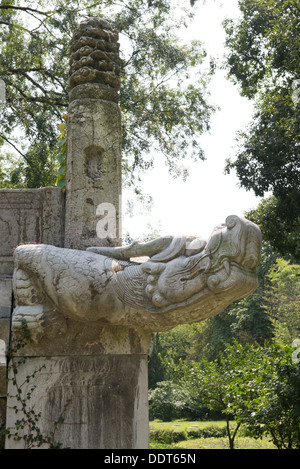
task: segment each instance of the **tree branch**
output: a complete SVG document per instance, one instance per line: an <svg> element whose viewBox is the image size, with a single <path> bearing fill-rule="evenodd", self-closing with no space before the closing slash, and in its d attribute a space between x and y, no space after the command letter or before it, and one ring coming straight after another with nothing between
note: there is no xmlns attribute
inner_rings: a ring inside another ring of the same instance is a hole
<svg viewBox="0 0 300 469"><path fill-rule="evenodd" d="M4 140L16 150L22 157L26 159L26 156L8 139L2 134L0 134L0 138Z"/></svg>
<svg viewBox="0 0 300 469"><path fill-rule="evenodd" d="M33 12L38 14L47 15L45 16L49 15L49 12L45 12L35 9L28 7L23 7L11 5L0 5L0 9L11 9L24 11L29 13Z"/></svg>
<svg viewBox="0 0 300 469"><path fill-rule="evenodd" d="M5 135L0 134L0 138L1 138L14 148L25 160L29 166L31 166L32 169L33 167L30 161L23 152L22 152L8 139L4 136Z"/></svg>
<svg viewBox="0 0 300 469"><path fill-rule="evenodd" d="M50 71L43 68L33 68L25 69L21 68L11 69L12 68L4 70L6 74L9 74L13 75L16 74L23 74L25 77L27 73L34 72L39 72L43 74L48 76L52 81L53 82L55 81L59 83L59 84L65 92L65 87L61 82L58 77L51 73ZM53 91L53 93L58 94L56 95L62 96L62 93L56 92L58 91Z"/></svg>

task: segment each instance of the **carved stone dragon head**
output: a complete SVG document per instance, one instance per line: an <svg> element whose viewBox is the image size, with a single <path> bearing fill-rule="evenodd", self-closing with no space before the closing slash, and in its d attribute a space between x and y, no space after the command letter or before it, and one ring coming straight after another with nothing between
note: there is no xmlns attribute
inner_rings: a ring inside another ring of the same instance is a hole
<svg viewBox="0 0 300 469"><path fill-rule="evenodd" d="M235 215L227 217L225 223L216 227L207 243L199 238L160 238L160 244L164 247L159 253L155 249L159 240L152 242L153 256L149 250L145 250L146 245L135 245L134 250L137 255L149 254L149 260L139 265L127 266L118 270L113 279L113 287L118 297L129 306L153 313L157 313L157 321L162 320L164 316L170 317L177 312L192 312L196 317L198 310L200 318L204 313L209 316L215 314L237 299L247 296L257 288L257 281L256 268L260 260L261 244L261 236L259 228L251 222ZM126 248L121 248L122 252L122 259L126 259ZM132 246L127 248L129 255L132 250ZM117 247L114 253L118 258Z"/></svg>
<svg viewBox="0 0 300 469"><path fill-rule="evenodd" d="M259 263L261 248L261 236L259 228L254 223L237 216L228 216L225 223L216 227L208 241L195 237L162 237L147 243L136 243L123 247L101 247L89 248L85 251L58 248L45 245L27 245L18 247L15 252L15 263L14 286L17 307L14 316L14 323L18 324L28 314L34 316L34 321L43 322L44 312L54 311L56 316L68 318L69 321L97 321L101 324L121 325L147 328L153 331L169 329L179 324L197 322L221 312L234 301L250 294L257 288L256 267ZM147 256L147 261L141 262L140 256Z"/></svg>

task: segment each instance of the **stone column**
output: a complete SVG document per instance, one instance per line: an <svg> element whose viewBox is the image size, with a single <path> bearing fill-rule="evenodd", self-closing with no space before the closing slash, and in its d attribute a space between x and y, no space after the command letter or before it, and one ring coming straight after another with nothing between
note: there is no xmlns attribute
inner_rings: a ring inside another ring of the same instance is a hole
<svg viewBox="0 0 300 469"><path fill-rule="evenodd" d="M121 120L118 91L120 86L120 68L118 34L106 21L98 18L90 18L80 24L74 33L70 47L70 87L68 119L67 169L66 196L65 248L84 249L89 246L104 246L119 245L121 236Z"/></svg>

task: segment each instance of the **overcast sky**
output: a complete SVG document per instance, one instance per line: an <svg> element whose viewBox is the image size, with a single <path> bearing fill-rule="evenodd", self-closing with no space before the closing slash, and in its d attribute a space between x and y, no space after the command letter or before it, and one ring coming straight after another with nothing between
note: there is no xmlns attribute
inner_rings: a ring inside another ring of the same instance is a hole
<svg viewBox="0 0 300 469"><path fill-rule="evenodd" d="M158 158L153 171L148 171L143 177L142 185L144 192L150 194L153 198L153 208L150 212L143 215L137 212L133 217L128 217L125 212L125 207L123 213L123 234L129 232L132 237L136 239L148 232L147 223L151 224L152 229L158 228L161 234L196 234L207 238L215 226L225 221L226 216L233 214L243 215L245 211L257 207L260 200L252 193L238 187L238 179L234 174L224 175L225 159L235 156L234 152L236 132L243 129L251 119L253 104L248 99L240 97L237 87L226 79L224 71L218 71L210 84L211 100L222 109L212 116L210 134L203 135L200 140L207 160L189 164L190 176L186 182L175 180L169 175L163 161ZM222 5L220 0L209 0L204 6L199 4L193 27L188 29L191 39L199 39L204 42L207 52L220 58L224 53L224 46L225 34L221 23L227 17L237 17L239 13L236 0L228 0ZM124 208L128 195L124 190L123 197Z"/></svg>

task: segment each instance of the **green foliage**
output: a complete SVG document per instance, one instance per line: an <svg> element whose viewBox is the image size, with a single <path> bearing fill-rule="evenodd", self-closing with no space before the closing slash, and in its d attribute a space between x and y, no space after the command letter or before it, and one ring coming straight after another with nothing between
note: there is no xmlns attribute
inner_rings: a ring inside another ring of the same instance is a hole
<svg viewBox="0 0 300 469"><path fill-rule="evenodd" d="M207 426L202 428L181 430L159 429L150 429L150 439L160 443L166 444L171 444L176 443L187 440L199 438L221 438L226 436L226 427L222 427L215 425Z"/></svg>
<svg viewBox="0 0 300 469"><path fill-rule="evenodd" d="M244 349L240 347L229 350L228 359L234 359L238 350L241 375L236 378L234 385L238 388L239 398L231 406L235 413L237 419L247 425L254 437L258 438L265 434L269 435L274 445L280 449L300 449L300 369L299 363L293 362L291 347L280 348L276 345L262 349Z"/></svg>
<svg viewBox="0 0 300 469"><path fill-rule="evenodd" d="M240 0L239 5L242 16L241 20L236 24L231 20L225 21L225 27L227 34L227 46L231 49L227 59L230 73L242 87L243 94L249 97L254 97L261 87L263 80L269 77L277 78L288 74L293 75L299 71L300 30L299 19L299 0L284 0L279 2L275 0Z"/></svg>
<svg viewBox="0 0 300 469"><path fill-rule="evenodd" d="M181 162L185 157L204 158L196 138L207 130L213 107L208 103L207 86L212 70L205 70L203 63L206 55L200 42L196 40L189 44L182 44L176 36L177 30L185 27L192 12L189 2L177 8L171 0L161 0L153 2L146 0L130 0L125 3L112 0L97 0L91 3L87 0L66 1L54 0L28 0L25 7L17 0L6 7L0 5L1 22L0 41L1 45L0 74L6 85L6 104L2 106L0 121L0 143L4 142L16 151L21 158L21 164L16 164L11 171L21 173L18 180L9 177L11 185L33 187L54 184L57 176L57 122L63 122L63 117L67 110L68 100L69 43L73 32L79 22L87 16L98 16L106 18L120 33L122 67L121 78L120 103L123 121L122 129L123 165L124 180L130 185L137 181L139 170L145 170L153 165L153 154L154 150L162 153L173 176L186 175L185 170L181 168ZM6 158L6 149L2 148L1 156Z"/></svg>
<svg viewBox="0 0 300 469"><path fill-rule="evenodd" d="M294 90L295 82L297 86L300 75L300 52L299 0L292 1L258 0L240 0L239 5L242 13L241 20L236 24L232 21L226 21L225 26L229 51L227 62L230 77L240 86L241 94L255 100L255 111L252 121L245 132L240 132L238 139L239 146L235 161L228 161L227 171L235 170L242 186L248 190L252 190L260 197L270 192L275 196L262 204L255 215L262 223L262 230L266 240L283 254L289 253L299 259L300 205L300 169L299 165L300 107L300 99L294 99L299 90Z"/></svg>
<svg viewBox="0 0 300 469"><path fill-rule="evenodd" d="M234 446L234 440L240 424L239 422L233 432L229 424L230 417L232 416L232 411L228 409L237 396L232 394L231 387L234 380L234 369L232 370L227 363L223 363L223 366L216 362L209 362L203 359L200 363L192 362L180 362L179 365L169 360L166 364L171 379L182 386L190 396L191 400L198 401L200 396L202 401L210 409L224 413L227 421L227 433L229 441L229 446L232 450Z"/></svg>
<svg viewBox="0 0 300 469"><path fill-rule="evenodd" d="M179 431L169 430L159 429L161 430L150 430L150 440L154 440L157 442L162 443L167 445L169 444L176 443L180 441L183 441L187 439L187 433L183 431Z"/></svg>
<svg viewBox="0 0 300 469"><path fill-rule="evenodd" d="M227 424L230 416L234 417L237 425L233 431L228 424L227 426L230 449L234 447L234 439L241 424L246 425L254 437L258 438L265 434L269 436L277 448L299 449L300 439L300 368L299 363L293 360L292 349L288 347L280 348L274 345L267 347L242 346L241 344L236 343L227 347L218 361L210 362L203 360L199 363L181 363L177 364L169 361L167 365L170 375L175 382L179 384L190 393L191 398L196 398L200 395L202 400L210 408L220 410L227 417Z"/></svg>
<svg viewBox="0 0 300 469"><path fill-rule="evenodd" d="M286 203L274 196L263 199L257 208L246 213L246 218L257 224L260 228L262 233L263 239L267 242L271 243L274 248L278 251L281 256L288 256L298 262L300 259L300 216L297 212L297 190L285 198Z"/></svg>
<svg viewBox="0 0 300 469"><path fill-rule="evenodd" d="M201 420L207 418L209 411L207 408L201 406L200 400L196 405L191 400L188 393L181 386L176 384L171 381L160 381L154 389L150 389L148 394L149 404L149 416L150 420L159 419L165 421L170 421L178 418L195 419L199 419Z"/></svg>
<svg viewBox="0 0 300 469"><path fill-rule="evenodd" d="M288 261L282 258L278 258L275 265L271 268L268 274L270 285L265 294L265 309L273 321L274 330L274 334L276 342L282 345L287 345L292 343L296 339L300 337L300 265L296 264L292 264Z"/></svg>
<svg viewBox="0 0 300 469"><path fill-rule="evenodd" d="M191 422L180 419L166 423L162 423L156 420L150 422L150 449L179 449L183 450L189 449L193 450L198 449L226 449L228 445L226 438L226 422L222 421ZM274 449L277 448L265 438L258 439L248 436L247 429L241 427L235 441L235 447L238 449ZM172 436L176 432L186 435L186 439L181 440L176 443L172 442ZM166 440L171 442L166 444L162 434L167 434ZM234 422L230 422L230 425L234 426ZM190 428L192 426L198 428Z"/></svg>
<svg viewBox="0 0 300 469"><path fill-rule="evenodd" d="M150 390L148 395L149 401L149 417L151 420L156 418L160 419L164 421L169 421L178 418L182 415L182 411L184 410L186 397L180 388L181 387L169 381L163 381L158 383L156 388L154 390Z"/></svg>
<svg viewBox="0 0 300 469"><path fill-rule="evenodd" d="M164 381L166 377L164 368L162 364L161 357L165 357L167 355L176 361L180 359L185 360L193 353L193 338L195 334L195 331L201 327L201 325L181 325L169 331L162 333L155 333L153 340L153 349L150 357L148 369L149 369L149 387L151 388L155 387L157 382Z"/></svg>

